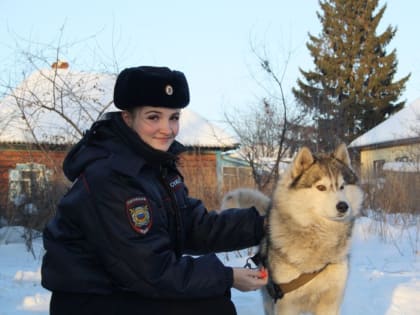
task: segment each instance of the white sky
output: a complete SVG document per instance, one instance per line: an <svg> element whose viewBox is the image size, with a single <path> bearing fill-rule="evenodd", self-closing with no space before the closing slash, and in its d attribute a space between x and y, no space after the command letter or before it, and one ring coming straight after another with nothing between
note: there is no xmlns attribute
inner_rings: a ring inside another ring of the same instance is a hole
<svg viewBox="0 0 420 315"><path fill-rule="evenodd" d="M63 48L63 54L72 65L90 70L96 60L112 60L115 53L119 68L143 64L164 65L185 72L191 87L191 108L210 120L222 120L224 112L234 108L239 109L255 104L259 96L266 95L252 77L260 74L257 61L251 50L251 41L261 51L265 45L267 53L279 72L283 72L288 53L290 58L283 83L287 93L294 85L299 76L298 67L312 71L313 64L305 44L308 40L308 32L318 36L321 26L315 12L320 10L317 0L260 0L223 0L201 1L188 0L166 1L162 0L148 1L142 0L122 1L93 0L89 1L31 0L0 0L0 80L5 81L20 67L16 63L16 53L20 50L32 49L37 46L33 42L57 44L60 40L65 44L76 43L69 49ZM417 38L418 20L420 1L381 0L380 7L387 2L387 9L379 27L380 32L389 25L396 26L398 30L387 51L397 48L398 65L397 80L411 71L412 75L401 100L412 101L420 96L420 42ZM60 39L60 29L64 24L64 33ZM22 47L16 48L16 42Z"/></svg>

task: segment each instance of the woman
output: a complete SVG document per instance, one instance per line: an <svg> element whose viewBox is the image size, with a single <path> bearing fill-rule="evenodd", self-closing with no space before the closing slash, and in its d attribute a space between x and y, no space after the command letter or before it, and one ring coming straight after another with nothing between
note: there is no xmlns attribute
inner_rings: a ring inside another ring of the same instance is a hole
<svg viewBox="0 0 420 315"><path fill-rule="evenodd" d="M258 270L225 267L213 252L236 250L258 244L263 235L263 219L255 209L232 209L219 214L208 212L200 201L189 197L182 176L176 166L178 154L183 151L183 146L174 139L178 133L181 111L189 102L189 89L184 73L163 67L141 67L124 69L118 76L114 90L114 103L122 112L108 113L105 118L95 123L78 144L70 151L63 164L64 174L75 183L59 203L56 215L46 227L43 234L46 252L42 266L42 285L52 291L50 314L215 314L237 314L230 298L230 288L234 287L242 291L255 290L266 284L266 278L261 278Z"/></svg>

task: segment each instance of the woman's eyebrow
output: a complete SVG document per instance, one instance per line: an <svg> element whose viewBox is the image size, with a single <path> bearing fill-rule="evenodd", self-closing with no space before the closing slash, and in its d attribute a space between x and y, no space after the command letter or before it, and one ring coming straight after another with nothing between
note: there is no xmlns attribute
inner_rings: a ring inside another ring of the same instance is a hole
<svg viewBox="0 0 420 315"><path fill-rule="evenodd" d="M151 111L146 111L145 114L155 113L156 114L161 114L162 112L154 110L149 110Z"/></svg>

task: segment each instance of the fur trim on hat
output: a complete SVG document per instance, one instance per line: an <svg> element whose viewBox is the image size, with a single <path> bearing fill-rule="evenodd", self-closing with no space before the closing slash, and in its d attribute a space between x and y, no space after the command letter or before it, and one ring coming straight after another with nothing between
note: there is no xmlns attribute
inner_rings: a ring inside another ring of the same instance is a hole
<svg viewBox="0 0 420 315"><path fill-rule="evenodd" d="M189 87L185 76L182 72L170 69L165 67L141 66L124 69L118 76L114 88L114 104L118 109L125 110L140 106L146 106L174 108L183 108L187 106L189 102Z"/></svg>

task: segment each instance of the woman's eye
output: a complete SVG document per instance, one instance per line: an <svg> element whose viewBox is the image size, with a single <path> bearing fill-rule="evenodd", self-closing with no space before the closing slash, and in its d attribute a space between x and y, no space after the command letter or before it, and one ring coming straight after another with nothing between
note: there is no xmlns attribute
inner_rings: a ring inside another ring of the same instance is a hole
<svg viewBox="0 0 420 315"><path fill-rule="evenodd" d="M150 120L158 120L159 118L159 116L155 115L151 115L153 116L148 116L147 119Z"/></svg>
<svg viewBox="0 0 420 315"><path fill-rule="evenodd" d="M326 191L326 186L324 185L317 185L316 188L320 191Z"/></svg>
<svg viewBox="0 0 420 315"><path fill-rule="evenodd" d="M179 115L171 117L171 120L178 121L180 118L180 116Z"/></svg>

